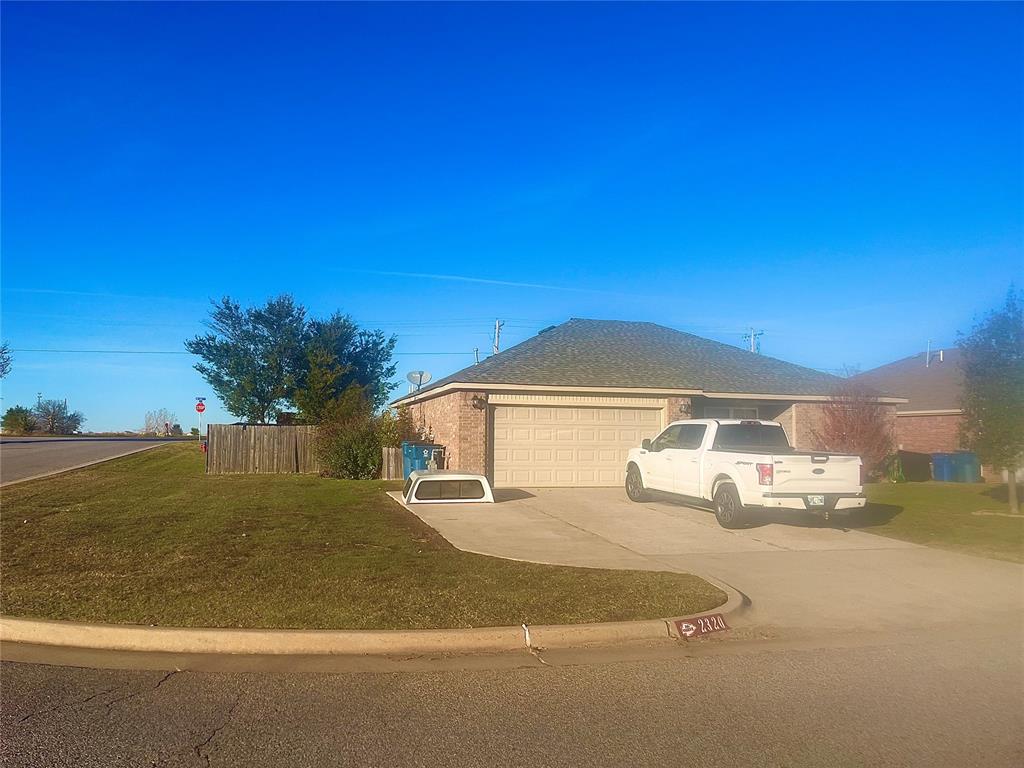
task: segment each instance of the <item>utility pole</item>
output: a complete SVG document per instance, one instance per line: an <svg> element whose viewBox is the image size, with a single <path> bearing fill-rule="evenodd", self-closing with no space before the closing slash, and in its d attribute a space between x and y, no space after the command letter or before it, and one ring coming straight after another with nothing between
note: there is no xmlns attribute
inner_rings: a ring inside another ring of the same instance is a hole
<svg viewBox="0 0 1024 768"><path fill-rule="evenodd" d="M479 348L475 346L474 350L475 360L475 364L479 364L480 361L479 356Z"/></svg>
<svg viewBox="0 0 1024 768"><path fill-rule="evenodd" d="M504 322L496 319L495 321L493 351L493 354L498 354L500 350L500 335Z"/></svg>
<svg viewBox="0 0 1024 768"><path fill-rule="evenodd" d="M760 338L764 333L763 329L755 332L754 327L750 327L749 332L743 336L744 341L749 341L749 351L756 354L760 354Z"/></svg>

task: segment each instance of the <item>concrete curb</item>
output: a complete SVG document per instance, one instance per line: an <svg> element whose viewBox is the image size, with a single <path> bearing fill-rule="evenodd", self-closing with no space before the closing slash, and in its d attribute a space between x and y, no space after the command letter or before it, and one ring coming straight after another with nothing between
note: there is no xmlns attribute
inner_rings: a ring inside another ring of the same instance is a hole
<svg viewBox="0 0 1024 768"><path fill-rule="evenodd" d="M159 444L150 445L113 456L103 458L56 470L10 481L0 484L0 488L5 488L22 483L54 476L85 468L98 464L129 456L141 452L161 447L168 443L157 443Z"/></svg>
<svg viewBox="0 0 1024 768"><path fill-rule="evenodd" d="M425 630L283 630L150 627L29 619L0 616L0 642L99 650L193 654L280 655L359 655L382 656L444 654L498 653L528 649L587 647L677 638L672 619L571 625L529 626L529 644L525 627ZM721 614L728 617L742 611L749 601L741 594L727 585L719 584L729 595L727 602L718 608L688 617Z"/></svg>

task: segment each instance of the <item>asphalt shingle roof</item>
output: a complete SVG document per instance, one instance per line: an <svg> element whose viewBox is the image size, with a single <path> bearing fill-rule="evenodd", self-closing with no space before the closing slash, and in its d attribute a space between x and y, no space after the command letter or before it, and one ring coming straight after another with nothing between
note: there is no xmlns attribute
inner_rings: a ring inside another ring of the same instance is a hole
<svg viewBox="0 0 1024 768"><path fill-rule="evenodd" d="M831 395L845 381L838 377L652 323L575 319L552 327L513 347L424 387L419 394L452 383L506 384L653 389L695 389L710 392L791 395Z"/></svg>
<svg viewBox="0 0 1024 768"><path fill-rule="evenodd" d="M937 351L931 352L931 362L926 366L926 353L921 353L871 370L858 375L855 380L866 385L892 392L908 399L908 403L897 405L897 411L943 410L959 409L963 380L960 351L956 348L943 350L941 354Z"/></svg>

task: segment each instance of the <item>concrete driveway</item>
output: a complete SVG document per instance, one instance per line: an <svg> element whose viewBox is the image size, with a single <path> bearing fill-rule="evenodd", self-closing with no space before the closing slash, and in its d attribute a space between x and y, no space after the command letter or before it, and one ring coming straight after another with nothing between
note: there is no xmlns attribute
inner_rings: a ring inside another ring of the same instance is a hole
<svg viewBox="0 0 1024 768"><path fill-rule="evenodd" d="M579 488L575 489L530 489L497 491L495 504L409 505L409 509L461 550L507 558L586 567L690 572L722 581L745 593L753 603L742 621L756 625L793 628L879 630L930 627L967 632L972 622L1012 622L1020 631L1024 589L1024 566L955 554L824 523L808 517L775 515L772 522L734 532L719 527L712 513L663 499L642 504L630 503L621 489Z"/></svg>

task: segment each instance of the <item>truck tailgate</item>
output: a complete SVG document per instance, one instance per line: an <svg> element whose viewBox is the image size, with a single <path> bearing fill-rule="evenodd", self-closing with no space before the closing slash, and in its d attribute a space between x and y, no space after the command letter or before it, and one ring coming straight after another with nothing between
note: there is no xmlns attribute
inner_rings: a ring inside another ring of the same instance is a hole
<svg viewBox="0 0 1024 768"><path fill-rule="evenodd" d="M774 465L772 493L817 494L858 493L862 490L860 474L861 461L859 457L850 455L810 454L800 454L778 455L773 456Z"/></svg>

